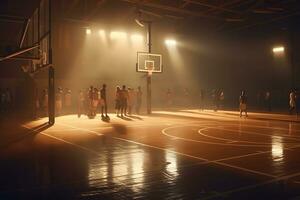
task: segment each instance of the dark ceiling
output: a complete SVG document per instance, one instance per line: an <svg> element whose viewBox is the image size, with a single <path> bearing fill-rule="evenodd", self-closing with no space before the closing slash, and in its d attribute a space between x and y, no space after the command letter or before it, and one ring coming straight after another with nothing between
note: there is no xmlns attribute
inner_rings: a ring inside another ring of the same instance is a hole
<svg viewBox="0 0 300 200"><path fill-rule="evenodd" d="M300 13L300 0L52 0L53 4L62 11L60 16L64 18L79 20L96 21L101 18L103 13L107 13L121 17L121 14L130 10L134 15L152 19L153 20L162 20L187 21L191 20L213 24L219 30L239 30L258 25L265 24L276 23L286 19L298 17ZM20 18L28 18L40 0L1 0L0 5L0 21L18 20Z"/></svg>
<svg viewBox="0 0 300 200"><path fill-rule="evenodd" d="M154 20L190 21L209 24L213 26L216 30L228 30L233 31L240 30L259 25L271 24L278 23L292 19L298 18L300 11L300 0L88 0L84 1L80 0L64 0L63 2L65 13L65 17L72 18L79 20L88 20L95 21L102 17L105 10L109 10L110 14L122 13L131 8L131 10L137 17L146 18L150 18Z"/></svg>
<svg viewBox="0 0 300 200"><path fill-rule="evenodd" d="M213 30L220 31L236 31L253 29L255 30L258 26L266 28L276 25L283 29L290 28L291 20L296 27L299 21L300 11L300 0L52 0L55 21L66 20L64 21L82 22L87 24L93 22L97 23L105 21L110 23L117 22L121 24L127 19L127 21L133 21L132 18L139 18L162 22L169 22L176 25L185 23L185 27L199 27L203 28L205 25ZM26 19L31 16L34 10L39 5L39 0L0 0L0 24L1 30L7 30L9 34L5 31L1 31L0 38L0 43L6 43L10 40L15 40L19 38ZM11 33L15 33L13 37Z"/></svg>

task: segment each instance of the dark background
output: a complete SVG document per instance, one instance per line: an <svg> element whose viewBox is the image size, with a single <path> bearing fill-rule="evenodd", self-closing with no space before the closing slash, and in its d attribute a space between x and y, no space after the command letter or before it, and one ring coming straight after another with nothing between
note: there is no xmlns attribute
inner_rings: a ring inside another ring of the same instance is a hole
<svg viewBox="0 0 300 200"><path fill-rule="evenodd" d="M299 3L295 1L267 1L266 5L282 7L286 9L287 16L291 12L291 16L272 21L281 15L263 15L255 16L244 14L251 21L234 24L217 22L211 19L166 12L138 4L137 5L122 1L104 1L97 10L93 9L94 1L58 1L53 1L53 42L54 62L56 73L56 85L65 88L70 88L75 92L92 84L98 87L104 82L108 84L109 93L112 99L115 86L124 84L135 88L140 84L145 91L145 75L135 71L136 51L147 50L146 41L138 47L133 47L128 43L121 45L107 40L106 44L95 34L87 36L85 32L86 28L90 28L94 32L100 29L105 30L108 35L110 31L121 30L129 34L137 32L142 34L146 40L146 29L138 26L134 21L139 8L165 16L171 14L179 19L167 17L156 17L152 15L142 14L141 17L153 20L153 45L152 52L163 54L163 74L153 74L153 100L156 106L162 106L166 90L170 88L177 99L177 105L183 105L182 97L184 88L188 88L192 100L195 105L198 101L200 89L205 89L209 100L213 89L219 89L224 90L226 107L236 107L239 93L243 89L248 91L249 100L255 108L259 92L271 91L273 104L280 109L288 106L288 94L290 89L300 85L299 70L300 59L298 53L300 48L299 29L299 15L294 13L299 12ZM5 55L16 49L21 36L23 24L1 21L0 54ZM20 67L23 61L8 61L0 62L1 88L10 87L15 90L25 76ZM39 1L1 1L0 15L12 15L26 18L30 16ZM47 86L47 71L37 74L34 78L40 90ZM177 39L176 54L173 50L169 51L164 43L165 38L171 38ZM272 51L272 47L282 45L286 48L284 55L275 56ZM152 2L172 6L175 1L152 1ZM210 15L228 19L227 14L214 12ZM195 10L194 5L190 5L184 9ZM231 8L242 12L242 7ZM258 3L261 1L252 1Z"/></svg>

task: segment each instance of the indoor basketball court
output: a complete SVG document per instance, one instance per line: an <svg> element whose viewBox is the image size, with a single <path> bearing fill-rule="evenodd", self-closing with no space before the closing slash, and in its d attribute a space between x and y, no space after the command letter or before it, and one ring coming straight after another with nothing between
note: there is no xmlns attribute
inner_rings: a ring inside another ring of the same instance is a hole
<svg viewBox="0 0 300 200"><path fill-rule="evenodd" d="M68 171L56 171L53 177L62 176L65 183L64 190L74 184L80 188L69 191L65 195L83 199L96 198L120 199L135 198L154 198L162 196L170 198L214 199L267 198L285 197L299 195L300 172L296 156L300 151L299 121L295 118L277 114L271 114L249 113L249 118L240 118L237 112L185 110L179 111L153 111L153 116L133 116L121 119L112 115L110 123L84 118L79 119L74 115L58 117L54 126L42 131L37 130L39 133L32 142L32 149L48 148L52 146L65 152L68 158L80 153L86 167L82 174L69 177L68 173L75 173L71 161L66 160ZM45 188L38 186L34 189L36 193L53 191L59 197L64 196L50 185ZM41 122L37 121L23 124L26 129L33 130ZM18 151L19 143L10 146L10 152ZM79 185L87 181L89 185L87 188ZM32 189L28 188L27 195L31 195Z"/></svg>
<svg viewBox="0 0 300 200"><path fill-rule="evenodd" d="M146 0L57 0L2 0L0 4L0 66L0 199L103 199L107 200L148 199L158 200L181 199L300 199L300 134L299 101L300 97L299 60L297 53L300 49L299 2L274 0L270 1L244 1L164 0L160 1Z"/></svg>

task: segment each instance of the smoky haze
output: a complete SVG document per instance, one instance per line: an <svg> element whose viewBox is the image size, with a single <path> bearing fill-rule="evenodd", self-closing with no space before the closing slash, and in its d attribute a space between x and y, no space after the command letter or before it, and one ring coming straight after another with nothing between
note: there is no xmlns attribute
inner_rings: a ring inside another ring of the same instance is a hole
<svg viewBox="0 0 300 200"><path fill-rule="evenodd" d="M291 72L287 56L274 57L271 50L272 46L277 43L286 43L284 35L277 38L265 39L264 35L257 35L245 38L240 36L216 33L212 34L208 32L188 29L179 31L162 23L154 23L152 31L152 52L163 54L163 73L153 75L152 79L153 101L156 106L161 107L164 103L167 89L171 89L178 105L183 105L181 98L187 88L192 103L197 104L201 88L206 91L209 98L214 89L224 90L228 106L235 106L240 90L245 89L250 93L254 102L258 91L263 90L278 90L288 89L290 85L289 76ZM99 87L104 83L108 84L109 93L112 99L116 85L124 85L132 87L142 86L145 95L146 83L145 73L136 73L137 51L147 51L147 29L138 26L133 19L130 23L121 27L116 25L104 26L83 26L82 24L70 23L61 24L55 40L54 60L56 69L57 86L72 88L73 92L93 85ZM169 37L177 41L176 46L167 46L164 41ZM86 34L87 27L91 30L91 34ZM133 35L139 35L138 39L132 39Z"/></svg>
<svg viewBox="0 0 300 200"><path fill-rule="evenodd" d="M270 89L272 94L273 106L286 107L288 103L288 91L291 87L291 59L295 64L299 63L299 58L291 55L291 44L296 52L300 49L298 36L299 30L298 26L286 27L287 21L282 21L275 25L267 25L265 29L261 27L255 27L241 31L217 31L215 21L208 21L198 18L188 17L180 19L172 19L164 17L155 17L142 14L141 18L153 21L152 32L152 52L162 54L163 60L163 73L152 75L152 97L154 107L164 107L166 103L166 91L170 88L174 101L174 106L198 105L200 90L205 91L208 106L212 105L212 95L214 90L225 91L225 107L237 109L238 105L238 97L241 90L245 89L248 94L250 106L256 104L258 96ZM89 9L82 14L83 4L79 3L70 13L64 13L66 6L57 2L53 4L53 28L52 32L53 58L55 70L56 87L70 88L75 95L81 89L85 89L92 85L99 88L103 83L107 83L110 105L113 109L115 86L120 85L136 88L141 85L143 92L143 103L145 107L146 85L146 74L136 72L137 51L147 51L147 28L138 26L134 21L137 16L136 7L120 1L106 1L95 14L88 19ZM2 87L18 85L24 85L20 79L22 61L12 62L6 61L0 63L3 67L0 74ZM48 85L47 74L46 70L37 74L35 78L40 91ZM284 46L286 50L282 55L275 55L272 51L273 46ZM8 36L2 38L10 38L9 32L18 32L16 27L11 27L0 34ZM169 46L165 45L165 39L175 39L177 42L176 46ZM295 19L293 23L290 19L289 24L298 24L299 20ZM91 34L86 34L87 27L91 30ZM296 80L299 86L299 79L296 75ZM298 74L300 67L295 67ZM141 38L135 38L136 33ZM76 95L72 96L76 102ZM21 34L22 25L19 29ZM188 97L184 94L188 92Z"/></svg>

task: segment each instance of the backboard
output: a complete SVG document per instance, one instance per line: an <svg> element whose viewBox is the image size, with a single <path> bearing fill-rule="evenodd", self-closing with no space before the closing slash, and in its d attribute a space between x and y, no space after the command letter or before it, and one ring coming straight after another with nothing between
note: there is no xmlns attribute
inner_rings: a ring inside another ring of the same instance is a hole
<svg viewBox="0 0 300 200"><path fill-rule="evenodd" d="M50 0L41 0L39 6L35 10L32 15L29 19L28 24L25 30L24 34L24 38L21 39L20 47L24 48L33 46L38 44L38 48L36 48L31 51L26 52L26 54L22 54L32 60L29 63L31 69L30 70L31 73L35 73L45 66L49 64L49 53L51 29L49 21L50 21L50 17L49 8Z"/></svg>
<svg viewBox="0 0 300 200"><path fill-rule="evenodd" d="M136 71L139 72L146 72L151 74L154 73L161 73L162 71L162 55L160 54L155 54L143 52L137 52L137 60Z"/></svg>

